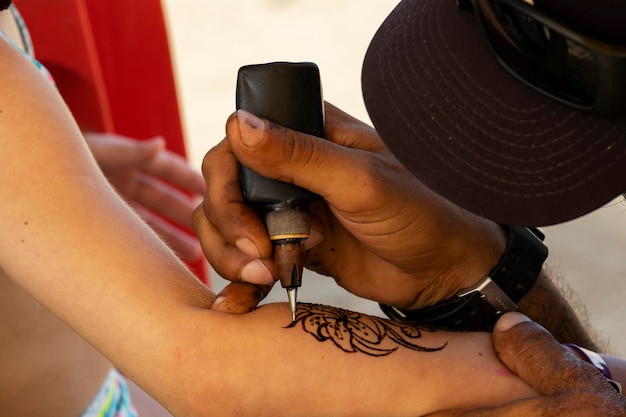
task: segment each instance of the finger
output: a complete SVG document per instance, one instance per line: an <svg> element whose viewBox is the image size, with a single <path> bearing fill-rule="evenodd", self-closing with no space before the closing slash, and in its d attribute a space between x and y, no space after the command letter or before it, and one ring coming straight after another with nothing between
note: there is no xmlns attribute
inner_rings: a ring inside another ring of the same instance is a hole
<svg viewBox="0 0 626 417"><path fill-rule="evenodd" d="M205 191L205 184L201 174L190 167L187 160L179 155L167 150L163 150L155 155L148 163L143 166L143 171L148 174L165 181L179 188L192 194L204 195Z"/></svg>
<svg viewBox="0 0 626 417"><path fill-rule="evenodd" d="M325 118L326 138L330 141L344 147L373 151L379 151L383 150L389 152L374 129L370 126L357 119L328 102L325 102Z"/></svg>
<svg viewBox="0 0 626 417"><path fill-rule="evenodd" d="M202 170L206 183L206 196L202 205L204 215L219 232L225 241L232 245L236 245L240 242L249 257L261 259L269 259L272 254L272 246L263 223L257 212L244 201L239 180L238 162L233 154L227 141L222 141L208 152L203 161Z"/></svg>
<svg viewBox="0 0 626 417"><path fill-rule="evenodd" d="M194 237L177 228L172 225L143 207L133 204L134 209L142 218L171 248L181 259L191 262L200 259L203 254L201 246L198 240Z"/></svg>
<svg viewBox="0 0 626 417"><path fill-rule="evenodd" d="M133 201L162 216L175 223L191 229L191 224L192 214L197 204L194 198L167 184L153 177L140 173L136 174L136 186L134 190Z"/></svg>
<svg viewBox="0 0 626 417"><path fill-rule="evenodd" d="M340 196L346 184L353 184L361 189L366 189L362 175L371 171L371 155L363 150L348 148L336 143L281 127L259 118L243 110L239 110L230 117L227 123L227 139L237 159L244 165L263 176L298 185L323 196ZM346 164L350 164L351 170L345 170Z"/></svg>
<svg viewBox="0 0 626 417"><path fill-rule="evenodd" d="M233 282L228 285L218 294L215 302L211 310L224 312L232 314L243 314L253 311L261 301L265 298L272 288L272 285L256 285L244 283L239 283Z"/></svg>
<svg viewBox="0 0 626 417"><path fill-rule="evenodd" d="M154 157L165 148L165 142L163 138L159 137L153 139L141 141L114 134L109 134L86 132L84 138L96 160L103 171L136 167L144 164Z"/></svg>
<svg viewBox="0 0 626 417"><path fill-rule="evenodd" d="M199 206L193 213L193 226L196 234L199 238L204 254L211 265L220 276L235 282L240 281L263 285L270 285L274 283L274 276L277 276L273 263L268 260L259 259L249 255L251 245L244 239L240 240L235 245L228 243L204 214L203 208Z"/></svg>
<svg viewBox="0 0 626 417"><path fill-rule="evenodd" d="M305 251L315 247L323 241L324 237L324 225L322 220L318 217L314 215L311 215L310 220L311 229L310 236L304 241Z"/></svg>
<svg viewBox="0 0 626 417"><path fill-rule="evenodd" d="M525 316L519 313L508 313L501 318L496 325L493 334L494 347L500 359L507 367L542 395L557 395L569 392L581 392L585 391L594 392L606 389L612 389L601 374L590 364L580 359L568 349L555 340L553 336L537 323L531 321Z"/></svg>

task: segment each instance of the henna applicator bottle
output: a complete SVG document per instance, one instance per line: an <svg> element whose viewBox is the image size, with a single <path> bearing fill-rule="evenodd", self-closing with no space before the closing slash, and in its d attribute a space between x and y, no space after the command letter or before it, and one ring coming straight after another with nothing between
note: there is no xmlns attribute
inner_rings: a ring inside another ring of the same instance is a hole
<svg viewBox="0 0 626 417"><path fill-rule="evenodd" d="M319 137L325 137L323 102L319 70L314 63L273 62L265 64L242 66L238 73L236 93L236 107L250 112L260 117L287 128ZM274 248L274 258L282 287L286 288L293 319L295 321L297 298L297 290L301 286L305 255L304 242L310 235L310 219L308 204L321 197L309 191L294 185L266 178L240 164L240 180L244 196L249 203L264 212L267 231Z"/></svg>

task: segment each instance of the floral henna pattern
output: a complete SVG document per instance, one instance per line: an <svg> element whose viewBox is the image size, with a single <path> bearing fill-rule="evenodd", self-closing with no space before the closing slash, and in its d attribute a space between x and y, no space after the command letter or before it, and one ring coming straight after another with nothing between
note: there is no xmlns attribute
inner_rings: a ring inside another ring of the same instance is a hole
<svg viewBox="0 0 626 417"><path fill-rule="evenodd" d="M417 339L421 338L423 332L435 332L432 330L415 327L342 309L315 304L299 304L295 320L286 328L292 328L301 323L302 328L321 342L330 340L338 347L348 353L360 352L373 356L386 356L397 350L401 346L412 350L424 352L432 352L441 350L446 347L447 343L434 347L427 347L417 344Z"/></svg>

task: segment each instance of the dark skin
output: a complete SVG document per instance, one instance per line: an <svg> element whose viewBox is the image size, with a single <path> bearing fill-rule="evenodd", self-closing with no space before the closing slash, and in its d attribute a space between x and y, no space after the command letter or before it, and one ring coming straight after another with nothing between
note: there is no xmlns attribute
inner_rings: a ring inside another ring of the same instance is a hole
<svg viewBox="0 0 626 417"><path fill-rule="evenodd" d="M327 140L299 134L264 121L252 120L248 112L232 114L227 123L227 138L206 154L202 169L207 183L207 194L202 206L195 212L194 226L202 241L208 260L221 276L234 282L272 285L276 276L271 246L261 218L243 199L238 180L237 160L266 177L295 183L324 197L324 202L313 205L312 236L308 244L306 267L322 274L332 276L342 287L359 296L405 308L418 308L455 294L458 289L474 285L495 265L504 249L505 236L498 225L467 212L439 197L411 176L386 148L372 128L327 103L326 108ZM250 137L261 135L260 143L251 146ZM476 253L474 246L480 246L482 250Z"/></svg>
<svg viewBox="0 0 626 417"><path fill-rule="evenodd" d="M404 308L422 308L454 295L458 290L473 285L489 273L504 251L505 237L499 225L465 211L434 194L404 169L382 143L375 130L327 103L326 108L327 140L300 134L256 118L244 112L235 112L227 121L226 138L206 155L203 166L207 189L206 198L194 213L194 226L208 259L219 274L232 282L219 296L215 309L235 313L252 311L267 293L276 276L271 245L261 219L243 200L238 181L237 160L266 177L297 184L322 196L324 201L313 206L312 236L308 243L307 268L332 277L343 287L359 296ZM592 367L561 346L559 342L573 342L594 350L597 346L563 295L544 270L535 286L519 304L519 309L546 327L558 341L534 323L523 324L508 332L494 331L494 344L502 362L545 396L528 402L521 401L493 410L456 411L438 416L521 416L550 410L551 415L560 415L570 407L583 416L610 415L622 415L624 402ZM563 375L563 369L578 382L554 381L554 375ZM603 404L617 414L607 413L597 404Z"/></svg>
<svg viewBox="0 0 626 417"><path fill-rule="evenodd" d="M256 118L245 112L235 112L226 123L226 138L205 155L202 169L208 189L203 203L194 213L194 226L209 261L219 274L233 283L222 292L215 308L233 313L245 313L255 308L268 292L277 275L272 256L272 247L259 214L245 203L239 186L237 160L266 177L297 184L322 196L324 201L313 205L312 236L307 244L306 268L333 277L340 286L361 297L407 309L421 308L452 296L459 290L474 285L489 273L504 251L505 237L499 225L461 209L435 194L410 174L385 147L373 128L326 103L326 140L298 133ZM543 325L563 342L573 342L591 349L598 348L568 303L553 285L549 276L544 271L533 289L519 304L520 310ZM544 306L553 306L555 301L560 314L546 314Z"/></svg>

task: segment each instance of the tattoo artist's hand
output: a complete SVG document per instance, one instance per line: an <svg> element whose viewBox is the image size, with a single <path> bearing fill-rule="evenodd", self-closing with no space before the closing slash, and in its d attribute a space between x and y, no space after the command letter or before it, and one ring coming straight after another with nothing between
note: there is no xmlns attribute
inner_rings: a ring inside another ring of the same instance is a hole
<svg viewBox="0 0 626 417"><path fill-rule="evenodd" d="M487 409L457 410L435 413L428 417L481 417L556 416L607 417L626 415L626 399L612 387L595 367L579 358L567 348L558 343L551 335L540 326L519 313L509 313L504 315L496 325L493 335L494 347L501 361L513 372L538 392L540 396Z"/></svg>
<svg viewBox="0 0 626 417"><path fill-rule="evenodd" d="M115 188L182 258L190 261L198 259L202 254L199 242L191 234L173 226L170 221L190 230L192 213L196 205L196 198L185 193L193 195L203 195L205 190L204 180L200 174L190 168L185 159L165 149L165 140L161 138L139 141L115 134L85 133L85 139L101 169Z"/></svg>
<svg viewBox="0 0 626 417"><path fill-rule="evenodd" d="M194 227L210 263L221 276L234 282L272 285L276 276L271 245L262 221L256 212L244 203L238 179L237 160L263 176L296 184L322 196L324 201L312 205L312 234L309 240L306 264L308 268L332 277L343 287L356 295L402 307L416 308L449 296L483 278L497 262L504 249L504 236L498 226L460 209L437 196L415 179L391 154L383 144L374 129L326 103L326 140L298 133L259 119L247 112L239 111L230 116L226 125L226 138L206 155L203 165L208 194L194 216ZM223 293L228 303L216 304L216 308L230 311L243 312L254 308L267 291L252 291L236 283ZM248 300L236 299L242 294L249 296Z"/></svg>

